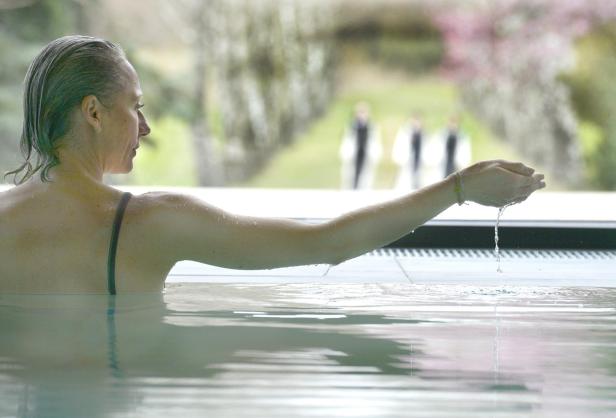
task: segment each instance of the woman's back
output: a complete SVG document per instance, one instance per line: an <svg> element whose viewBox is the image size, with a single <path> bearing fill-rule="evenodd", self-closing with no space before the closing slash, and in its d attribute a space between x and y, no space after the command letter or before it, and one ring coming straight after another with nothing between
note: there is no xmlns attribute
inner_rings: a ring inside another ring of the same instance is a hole
<svg viewBox="0 0 616 418"><path fill-rule="evenodd" d="M0 193L0 293L108 293L108 261L113 224L122 192L105 187L94 190L85 188L80 190L29 184ZM146 223L143 216L148 198L134 196L128 203L122 222L118 240L115 264L117 288L119 293L130 291L159 291L170 265L162 265L156 254L152 254L147 245L153 231Z"/></svg>

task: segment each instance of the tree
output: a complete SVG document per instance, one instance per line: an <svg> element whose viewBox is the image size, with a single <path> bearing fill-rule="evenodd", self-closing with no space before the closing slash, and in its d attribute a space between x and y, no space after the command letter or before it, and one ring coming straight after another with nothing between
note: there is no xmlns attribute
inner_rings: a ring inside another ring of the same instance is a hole
<svg viewBox="0 0 616 418"><path fill-rule="evenodd" d="M582 161L575 118L572 111L568 88L559 78L560 73L573 65L573 41L593 26L616 16L616 3L597 0L499 0L473 2L438 15L436 22L443 32L447 47L446 69L464 82L465 100L504 139L511 142L525 155L548 169L551 174L569 186L579 186L582 180Z"/></svg>
<svg viewBox="0 0 616 418"><path fill-rule="evenodd" d="M616 112L616 81L613 76L616 72L616 23L611 23L594 28L590 33L578 41L577 49L578 57L578 65L572 70L563 75L562 79L571 90L573 105L579 117L597 127L599 131L598 140L595 144L591 143L586 148L586 157L589 161L592 169L589 174L592 186L610 190L616 190L616 122L614 116Z"/></svg>

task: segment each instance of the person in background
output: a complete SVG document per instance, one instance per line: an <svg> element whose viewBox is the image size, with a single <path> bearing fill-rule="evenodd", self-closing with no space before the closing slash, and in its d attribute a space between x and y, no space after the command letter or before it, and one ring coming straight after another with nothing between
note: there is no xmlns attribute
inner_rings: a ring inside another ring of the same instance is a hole
<svg viewBox="0 0 616 418"><path fill-rule="evenodd" d="M456 115L454 115L449 118L448 124L442 135L444 151L444 159L443 163L444 173L443 178L448 176L460 168L468 164L471 158L470 145L469 138L461 132L460 125L460 118Z"/></svg>
<svg viewBox="0 0 616 418"><path fill-rule="evenodd" d="M360 102L356 105L354 117L350 125L345 131L342 141L339 153L342 161L342 171L341 175L343 188L360 189L370 189L373 184L375 167L380 159L382 151L380 135L378 128L370 119L370 106L365 102Z"/></svg>
<svg viewBox="0 0 616 418"><path fill-rule="evenodd" d="M396 188L405 189L417 189L421 187L421 178L422 150L424 139L424 129L420 114L415 112L403 126L398 130L392 150L392 159L399 167L399 173Z"/></svg>

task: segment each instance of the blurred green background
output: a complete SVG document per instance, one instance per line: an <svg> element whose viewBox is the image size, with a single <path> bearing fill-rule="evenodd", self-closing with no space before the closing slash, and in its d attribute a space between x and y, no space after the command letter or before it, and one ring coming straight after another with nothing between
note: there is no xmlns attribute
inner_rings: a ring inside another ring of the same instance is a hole
<svg viewBox="0 0 616 418"><path fill-rule="evenodd" d="M140 149L132 174L107 177L114 184L151 185L311 188L341 188L338 149L357 102L368 102L383 139L383 157L376 168L374 188L394 188L398 167L389 158L396 133L413 112L422 114L428 134L442 130L451 114L461 114L462 130L471 140L473 161L494 158L523 160L547 173L552 190L616 190L616 125L612 110L616 108L616 31L610 12L575 3L570 14L559 12L559 2L546 0L534 13L528 13L537 2L522 0L486 6L484 2L443 2L438 5L428 1L306 1L165 1L37 0L0 2L0 171L14 169L21 160L18 145L21 127L21 84L29 62L48 41L65 34L80 33L108 38L121 44L140 74L146 106L144 110L153 132ZM580 11L587 13L582 30L562 29L579 20ZM550 43L532 29L539 24L557 40ZM462 24L475 29L472 37L460 29Z"/></svg>

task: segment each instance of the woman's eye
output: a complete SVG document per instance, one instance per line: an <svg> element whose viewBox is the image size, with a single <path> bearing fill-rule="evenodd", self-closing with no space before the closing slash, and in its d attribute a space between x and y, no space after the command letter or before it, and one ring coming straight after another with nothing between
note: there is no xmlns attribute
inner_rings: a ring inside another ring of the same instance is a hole
<svg viewBox="0 0 616 418"><path fill-rule="evenodd" d="M145 105L145 104L140 103L138 104L137 104L136 108L139 109L143 108Z"/></svg>

